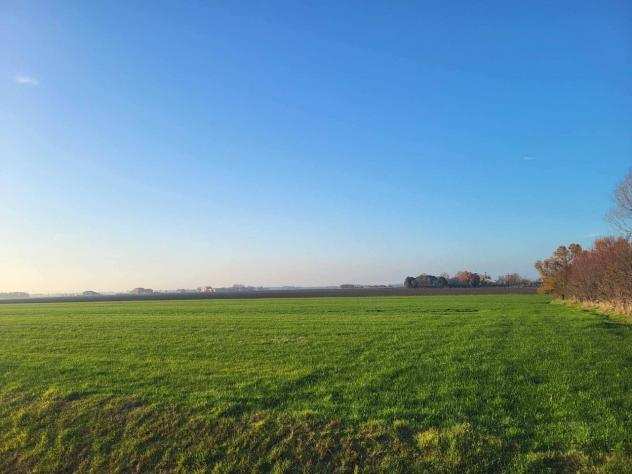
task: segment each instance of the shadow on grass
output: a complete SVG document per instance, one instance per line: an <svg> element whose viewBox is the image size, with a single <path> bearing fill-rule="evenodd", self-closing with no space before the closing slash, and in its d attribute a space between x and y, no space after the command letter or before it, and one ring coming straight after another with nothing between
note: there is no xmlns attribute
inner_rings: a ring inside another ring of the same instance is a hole
<svg viewBox="0 0 632 474"><path fill-rule="evenodd" d="M238 417L208 417L203 413L170 405L148 405L132 398L108 398L80 397L51 390L37 399L21 400L17 394L0 402L0 470L4 472L29 472L43 470L49 472L166 472L212 471L217 472L353 472L497 472L506 470L528 472L572 472L588 469L615 468L627 465L632 459L629 452L595 456L577 451L561 452L522 452L520 447L480 431L469 423L443 427L429 427L418 432L402 419L390 423L371 421L355 426L347 426L336 420L322 419L314 415L296 416L263 412L244 414Z"/></svg>
<svg viewBox="0 0 632 474"><path fill-rule="evenodd" d="M629 337L632 333L632 324L626 321L622 320L613 319L613 317L608 316L593 310L586 310L584 311L590 314L599 317L599 321L595 325L596 329L601 329L606 331L610 334L620 337Z"/></svg>

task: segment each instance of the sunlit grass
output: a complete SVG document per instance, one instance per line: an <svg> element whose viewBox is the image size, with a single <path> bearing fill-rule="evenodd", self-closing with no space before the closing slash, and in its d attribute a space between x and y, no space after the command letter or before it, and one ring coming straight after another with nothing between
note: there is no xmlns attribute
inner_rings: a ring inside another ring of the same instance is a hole
<svg viewBox="0 0 632 474"><path fill-rule="evenodd" d="M632 455L632 327L592 313L550 304L543 296L453 296L382 298L338 298L0 305L0 467L5 470L64 469L130 470L216 468L222 471L285 469L308 466L308 470L353 470L355 465L371 470L525 470L598 468L620 470Z"/></svg>

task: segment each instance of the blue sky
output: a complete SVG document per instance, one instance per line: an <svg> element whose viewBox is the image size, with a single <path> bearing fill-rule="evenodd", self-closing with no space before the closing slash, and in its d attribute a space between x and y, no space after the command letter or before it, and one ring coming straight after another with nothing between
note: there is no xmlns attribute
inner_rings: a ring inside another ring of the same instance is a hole
<svg viewBox="0 0 632 474"><path fill-rule="evenodd" d="M8 0L0 5L0 263L0 291L124 290L136 286L170 288L239 283L272 285L400 282L407 274L453 272L464 268L496 275L514 270L533 277L532 264L562 242L587 242L611 231L604 220L613 187L632 164L630 57L632 7L629 2L195 2L33 2Z"/></svg>

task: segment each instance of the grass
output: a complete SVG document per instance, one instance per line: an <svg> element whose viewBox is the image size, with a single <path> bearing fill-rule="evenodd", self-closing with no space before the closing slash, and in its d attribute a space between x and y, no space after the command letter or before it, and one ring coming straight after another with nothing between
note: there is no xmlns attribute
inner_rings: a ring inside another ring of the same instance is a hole
<svg viewBox="0 0 632 474"><path fill-rule="evenodd" d="M630 302L622 301L585 301L573 299L567 299L565 300L559 299L553 301L558 304L565 304L572 307L596 312L607 315L613 320L622 322L632 324L632 305Z"/></svg>
<svg viewBox="0 0 632 474"><path fill-rule="evenodd" d="M549 303L545 297L530 295L487 295L473 296L331 298L0 305L0 471L213 471L217 472L272 471L401 471L487 472L500 470L524 472L626 471L632 463L632 327L595 313Z"/></svg>

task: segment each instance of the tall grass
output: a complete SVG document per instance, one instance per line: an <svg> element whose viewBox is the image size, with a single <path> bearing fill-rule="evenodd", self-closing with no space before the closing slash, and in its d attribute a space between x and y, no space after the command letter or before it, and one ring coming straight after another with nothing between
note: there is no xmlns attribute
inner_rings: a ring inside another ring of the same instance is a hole
<svg viewBox="0 0 632 474"><path fill-rule="evenodd" d="M559 304L566 304L572 307L599 312L632 324L632 303L625 301L589 301L572 298L571 299L563 300L559 299L555 301Z"/></svg>

